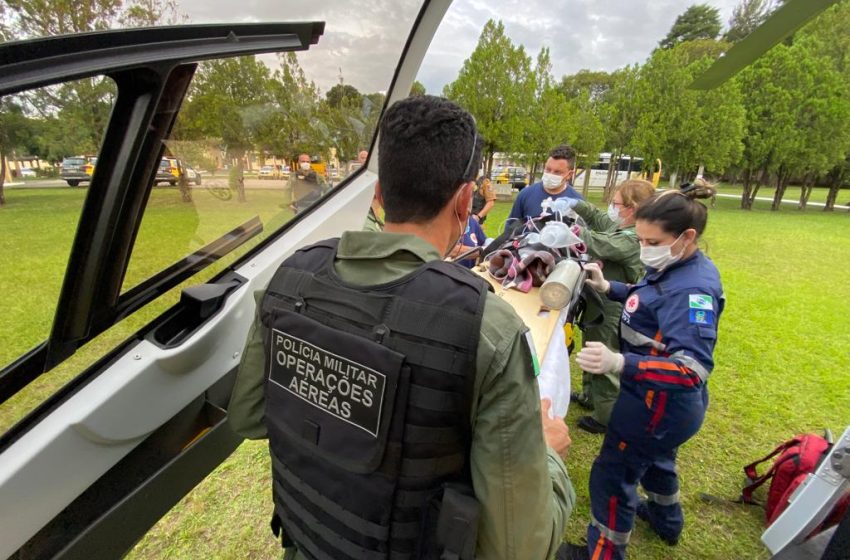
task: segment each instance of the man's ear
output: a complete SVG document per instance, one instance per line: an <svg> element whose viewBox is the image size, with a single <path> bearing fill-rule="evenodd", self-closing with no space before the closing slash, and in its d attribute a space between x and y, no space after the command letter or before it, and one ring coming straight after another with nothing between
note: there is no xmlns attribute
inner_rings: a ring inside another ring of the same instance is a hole
<svg viewBox="0 0 850 560"><path fill-rule="evenodd" d="M695 243L695 241L697 237L697 233L695 229L691 228L689 228L683 232L685 240L691 243Z"/></svg>
<svg viewBox="0 0 850 560"><path fill-rule="evenodd" d="M382 208L384 207L384 203L380 183L379 181L375 183L374 191L374 195L373 195L378 201Z"/></svg>
<svg viewBox="0 0 850 560"><path fill-rule="evenodd" d="M471 212L472 201L474 189L474 181L471 181L461 186L457 199L455 211L458 216L467 215Z"/></svg>

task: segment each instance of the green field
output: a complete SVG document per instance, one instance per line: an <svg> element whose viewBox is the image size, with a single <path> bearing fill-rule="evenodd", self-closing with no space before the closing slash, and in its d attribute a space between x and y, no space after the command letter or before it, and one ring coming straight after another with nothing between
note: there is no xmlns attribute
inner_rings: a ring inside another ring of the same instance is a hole
<svg viewBox="0 0 850 560"><path fill-rule="evenodd" d="M680 450L679 461L687 526L680 544L673 549L659 542L640 521L632 538L630 558L648 559L768 558L758 536L762 531L762 511L737 504L704 503L698 498L701 491L723 497L737 497L742 479L741 466L767 453L775 444L801 431L820 431L824 427L840 432L850 423L850 338L842 318L850 317L850 216L846 213L798 212L788 205L780 213L767 212L769 203L757 203L753 212L742 212L734 199L719 199L711 213L703 247L720 268L728 301L722 318L714 372L710 383L711 403L703 430ZM280 551L267 526L270 512L269 456L263 442L246 442L149 532L130 554L130 558L280 558ZM0 289L5 296L3 314L0 314L1 362L6 362L46 336L53 310L44 311L57 296L84 189L9 190L9 207L0 210L0 262L4 271ZM144 226L128 286L215 234L207 217L199 220L197 211L175 202L175 190L159 189L152 196L150 226ZM176 299L176 291L99 338L17 398L0 407L0 427L5 428L100 353L128 335ZM573 446L567 462L579 499L566 536L574 542L583 536L588 516L588 470L602 439L573 428ZM280 209L281 192L249 193L249 204L234 210L212 200L197 199L209 207L200 216L220 215L239 223L257 212L271 227L289 217ZM492 236L494 228L509 211L509 203L499 203L486 227ZM581 410L571 410L567 421L572 428Z"/></svg>

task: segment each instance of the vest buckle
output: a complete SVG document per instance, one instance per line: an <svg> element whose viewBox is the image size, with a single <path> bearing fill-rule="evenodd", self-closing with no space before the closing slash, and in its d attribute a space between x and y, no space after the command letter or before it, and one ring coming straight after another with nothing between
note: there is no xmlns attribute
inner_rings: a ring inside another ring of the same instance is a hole
<svg viewBox="0 0 850 560"><path fill-rule="evenodd" d="M303 298L299 297L296 301L294 305L294 309L296 313L302 314L306 306L306 303Z"/></svg>
<svg viewBox="0 0 850 560"><path fill-rule="evenodd" d="M373 335L375 342L380 343L378 344L383 344L384 339L389 332L389 328L384 324L379 324L373 328Z"/></svg>

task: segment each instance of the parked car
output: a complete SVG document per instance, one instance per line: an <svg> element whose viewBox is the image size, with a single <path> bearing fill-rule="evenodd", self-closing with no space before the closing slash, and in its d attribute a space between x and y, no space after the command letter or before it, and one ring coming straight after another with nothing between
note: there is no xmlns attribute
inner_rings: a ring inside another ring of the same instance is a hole
<svg viewBox="0 0 850 560"><path fill-rule="evenodd" d="M506 167L502 168L496 168L491 175L493 182L497 184L510 184L513 188L522 189L528 184L528 173L526 169L521 167Z"/></svg>
<svg viewBox="0 0 850 560"><path fill-rule="evenodd" d="M160 160L160 164L156 174L154 184L167 183L173 186L177 185L179 178L179 167L178 160L175 158L164 157Z"/></svg>
<svg viewBox="0 0 850 560"><path fill-rule="evenodd" d="M188 165L184 164L183 163L183 167L186 173L187 177L189 183L192 183L197 186L201 185L202 181L201 174Z"/></svg>
<svg viewBox="0 0 850 560"><path fill-rule="evenodd" d="M19 172L19 176L22 178L35 178L37 175L34 169L30 168L21 168Z"/></svg>
<svg viewBox="0 0 850 560"><path fill-rule="evenodd" d="M69 186L74 187L78 186L82 182L90 182L93 174L97 159L95 156L74 156L65 158L62 163L60 169L60 178L66 181Z"/></svg>
<svg viewBox="0 0 850 560"><path fill-rule="evenodd" d="M260 168L258 175L258 179L279 179L283 177L283 165L277 164L272 165L265 165Z"/></svg>

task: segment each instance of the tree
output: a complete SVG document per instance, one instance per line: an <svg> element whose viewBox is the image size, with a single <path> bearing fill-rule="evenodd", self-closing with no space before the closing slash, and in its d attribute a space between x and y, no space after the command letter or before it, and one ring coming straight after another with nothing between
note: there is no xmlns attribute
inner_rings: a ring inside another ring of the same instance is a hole
<svg viewBox="0 0 850 560"><path fill-rule="evenodd" d="M461 69L456 80L444 87L443 94L469 111L475 118L484 143L483 152L486 163L486 173L490 172L494 152L520 152L523 140L523 129L527 122L526 116L529 101L535 95L531 69L531 61L522 46L515 46L505 34L504 24L490 20L484 26L476 47Z"/></svg>
<svg viewBox="0 0 850 560"><path fill-rule="evenodd" d="M660 48L669 49L683 42L701 39L716 39L722 27L718 9L706 4L688 6L685 12L678 16L667 36L660 43Z"/></svg>
<svg viewBox="0 0 850 560"><path fill-rule="evenodd" d="M327 104L333 108L340 108L341 105L346 102L353 105L360 105L362 100L362 96L358 90L350 85L341 83L335 85L327 92L326 97Z"/></svg>
<svg viewBox="0 0 850 560"><path fill-rule="evenodd" d="M570 100L586 96L594 106L601 104L615 85L615 74L602 71L593 71L582 69L578 73L563 77L559 87L566 97Z"/></svg>
<svg viewBox="0 0 850 560"><path fill-rule="evenodd" d="M640 68L636 65L625 67L612 73L611 77L612 85L599 108L600 120L604 134L606 148L611 152L611 156L605 190L605 198L608 199L612 189L615 185L617 176L616 172L619 159L624 152L632 147L634 135L641 112L641 108L636 97L640 74Z"/></svg>
<svg viewBox="0 0 850 560"><path fill-rule="evenodd" d="M0 207L5 205L4 183L7 170L6 166L7 156L14 154L15 150L30 141L32 137L32 129L20 105L7 98L0 98Z"/></svg>
<svg viewBox="0 0 850 560"><path fill-rule="evenodd" d="M834 6L827 10L803 28L797 35L797 40L802 43L814 53L830 61L833 68L838 73L846 91L845 98L850 97L850 2L845 1ZM832 211L841 187L845 186L850 174L850 152L827 175L828 192L824 211Z"/></svg>
<svg viewBox="0 0 850 560"><path fill-rule="evenodd" d="M524 158L529 165L533 179L536 173L538 164L545 160L547 153L555 146L566 142L575 127L567 100L563 93L554 87L551 72L551 62L548 48L543 47L538 55L533 75L533 85L532 96L527 105L526 124L523 128L523 143L517 148L524 154Z"/></svg>
<svg viewBox="0 0 850 560"><path fill-rule="evenodd" d="M774 176L776 184L772 210L778 210L791 177L797 175L805 178L799 207L804 209L816 176L843 162L850 149L850 136L846 124L850 119L850 106L846 97L846 85L826 58L820 56L803 41L795 41L794 46L778 45L740 74L747 118L747 133L745 137L742 166L746 172L742 208L750 208L760 185L770 174ZM754 178L756 182L754 191L749 187Z"/></svg>
<svg viewBox="0 0 850 560"><path fill-rule="evenodd" d="M53 0L5 0L6 9L4 14L8 21L7 28L15 38L40 37L108 29L118 27L134 27L177 22L181 17L177 11L177 2L173 0Z"/></svg>
<svg viewBox="0 0 850 560"><path fill-rule="evenodd" d="M698 91L688 88L694 78L711 64L717 53L725 48L725 44L712 41L695 41L681 44L671 49L655 51L641 71L635 94L639 117L632 144L650 161L660 157L673 172L681 171L691 178L701 164L712 170L721 171L739 159L742 147L741 142L745 123L739 84L733 80L713 90Z"/></svg>
<svg viewBox="0 0 850 560"><path fill-rule="evenodd" d="M190 89L188 102L183 110L185 118L172 136L175 141L215 137L221 139L222 146L229 158L237 160L236 171L232 182L240 201L245 201L243 169L243 159L246 153L256 145L270 126L269 115L275 111L269 94L271 81L269 68L252 56L207 61L199 65Z"/></svg>
<svg viewBox="0 0 850 560"><path fill-rule="evenodd" d="M747 36L765 22L770 13L770 4L769 0L741 0L738 5L734 8L732 16L729 21L729 28L724 35L724 40L731 43L736 43Z"/></svg>
<svg viewBox="0 0 850 560"><path fill-rule="evenodd" d="M411 87L410 96L419 96L426 95L426 89L424 85L416 79Z"/></svg>
<svg viewBox="0 0 850 560"><path fill-rule="evenodd" d="M0 6L0 40L8 40L101 30L119 27L147 26L162 23L173 23L179 19L175 0L5 0ZM25 113L38 115L58 126L47 128L41 142L45 150L50 152L50 159L56 161L67 155L96 153L102 141L116 94L115 84L107 77L93 77L30 91L19 96Z"/></svg>

